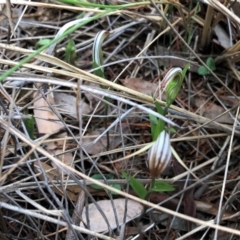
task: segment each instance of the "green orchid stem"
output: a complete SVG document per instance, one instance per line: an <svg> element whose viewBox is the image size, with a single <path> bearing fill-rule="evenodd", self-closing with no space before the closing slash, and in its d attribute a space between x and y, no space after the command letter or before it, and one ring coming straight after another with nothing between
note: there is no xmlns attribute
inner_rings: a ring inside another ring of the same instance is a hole
<svg viewBox="0 0 240 240"><path fill-rule="evenodd" d="M164 110L164 114L162 115L166 116L169 108L170 108L170 107L172 103L170 102L166 102L166 104Z"/></svg>
<svg viewBox="0 0 240 240"><path fill-rule="evenodd" d="M137 226L138 228L140 237L142 234L143 236L143 233L140 225L140 221L146 212L147 210L147 206L145 205L143 205L143 209L141 214L137 219ZM153 177L148 191L147 192L147 193L143 200L149 201L148 200L149 196L152 192L151 189L154 188L155 181L155 177L154 179Z"/></svg>
<svg viewBox="0 0 240 240"><path fill-rule="evenodd" d="M148 191L147 197L148 197L150 192L151 192L151 189L153 189L155 184L155 180L157 179L153 178L152 179L150 186L150 191Z"/></svg>

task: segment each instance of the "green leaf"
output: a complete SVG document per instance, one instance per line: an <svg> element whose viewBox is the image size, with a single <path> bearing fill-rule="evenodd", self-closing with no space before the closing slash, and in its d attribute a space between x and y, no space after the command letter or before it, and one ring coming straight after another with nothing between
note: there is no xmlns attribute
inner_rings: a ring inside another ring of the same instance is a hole
<svg viewBox="0 0 240 240"><path fill-rule="evenodd" d="M152 124L157 125L158 121L158 119L155 115L149 114L149 116L151 123L154 123Z"/></svg>
<svg viewBox="0 0 240 240"><path fill-rule="evenodd" d="M155 116L151 114L149 114L151 129L151 133L153 141L155 141L158 137L161 132L164 128L165 122L160 119L159 119Z"/></svg>
<svg viewBox="0 0 240 240"><path fill-rule="evenodd" d="M71 27L70 27L66 30L60 35L57 34L57 37L55 38L47 44L43 46L37 50L30 54L26 57L22 59L19 63L15 65L8 70L4 71L3 74L0 75L0 82L7 78L9 76L20 68L26 63L27 63L32 59L38 55L46 49L52 45L53 45L63 39L67 36L75 31L81 27L86 25L91 22L101 18L108 15L112 10L109 10L108 8L108 10L98 13L91 17L88 17L86 20L82 21ZM120 9L128 6L124 5L124 6L115 5L117 6L112 6L116 9ZM132 3L127 5L135 6L136 5L142 5L138 3ZM80 3L79 0L78 3ZM76 1L78 0L74 0Z"/></svg>
<svg viewBox="0 0 240 240"><path fill-rule="evenodd" d="M151 131L152 139L154 139L154 135L156 127L158 121L157 117L151 114L149 114L150 123L151 127Z"/></svg>
<svg viewBox="0 0 240 240"><path fill-rule="evenodd" d="M28 133L30 138L33 139L34 139L34 118L32 115L31 118L27 119L24 119L23 121Z"/></svg>
<svg viewBox="0 0 240 240"><path fill-rule="evenodd" d="M158 122L155 129L153 141L157 140L157 139L159 135L164 129L165 122L161 120L158 120Z"/></svg>
<svg viewBox="0 0 240 240"><path fill-rule="evenodd" d="M82 19L85 15L87 13L83 12L77 16L76 19Z"/></svg>
<svg viewBox="0 0 240 240"><path fill-rule="evenodd" d="M94 70L94 74L99 77L104 78L105 78L104 75L104 71L100 68L96 70ZM101 65L98 65L94 60L93 65L93 67L94 69L99 67Z"/></svg>
<svg viewBox="0 0 240 240"><path fill-rule="evenodd" d="M167 127L164 129L168 132L176 133L177 132L175 128L171 127Z"/></svg>
<svg viewBox="0 0 240 240"><path fill-rule="evenodd" d="M116 189L121 190L121 185L116 183L117 184L111 184L110 186ZM112 191L110 192L114 195L116 195L118 194Z"/></svg>
<svg viewBox="0 0 240 240"><path fill-rule="evenodd" d="M95 174L91 176L93 179L98 180L103 180L103 178L101 174ZM92 184L90 185L93 189L100 190L104 189L104 188L96 184ZM117 184L111 184L110 186L119 190L121 190L121 185L116 183ZM106 173L105 178L109 180L114 179L114 176L111 174L107 174ZM115 192L111 191L112 194L116 194Z"/></svg>
<svg viewBox="0 0 240 240"><path fill-rule="evenodd" d="M173 186L167 183L159 181L158 181L154 183L154 186L149 190L152 191L157 192L161 192L174 191L175 189Z"/></svg>
<svg viewBox="0 0 240 240"><path fill-rule="evenodd" d="M52 40L50 39L41 39L36 43L35 47L36 49L42 46L48 45Z"/></svg>
<svg viewBox="0 0 240 240"><path fill-rule="evenodd" d="M205 68L207 67L201 66L198 68L198 74L201 75L205 76L205 75L209 74L209 71Z"/></svg>
<svg viewBox="0 0 240 240"><path fill-rule="evenodd" d="M160 134L160 132L164 130L164 128L165 122L163 120L159 119L155 116L151 114L149 114L150 121L151 127L151 133L153 141L155 141L157 139L159 134ZM164 115L164 111L159 102L157 102L154 98L154 102L158 113Z"/></svg>
<svg viewBox="0 0 240 240"><path fill-rule="evenodd" d="M160 114L164 115L164 111L159 102L157 101L155 101L155 105L158 112Z"/></svg>
<svg viewBox="0 0 240 240"><path fill-rule="evenodd" d="M74 42L71 38L68 42L67 47L66 45L65 60L66 62L71 64L74 65L76 60L76 47Z"/></svg>
<svg viewBox="0 0 240 240"><path fill-rule="evenodd" d="M103 180L103 178L101 174L95 174L90 177L96 180ZM91 184L90 186L94 189L100 190L98 189L104 189L102 187L96 184ZM112 174L108 174L104 176L106 177L104 178L109 179L114 179L114 176Z"/></svg>
<svg viewBox="0 0 240 240"><path fill-rule="evenodd" d="M217 70L216 69L215 63L213 59L214 58L209 57L206 61L206 65L213 71ZM210 73L205 66L200 66L198 69L198 74L200 75L204 75L202 76L206 75L210 74Z"/></svg>
<svg viewBox="0 0 240 240"><path fill-rule="evenodd" d="M102 180L103 179L101 175L99 174L95 174L90 177L96 180ZM90 187L97 190L101 190L104 189L100 186L96 184L91 184Z"/></svg>
<svg viewBox="0 0 240 240"><path fill-rule="evenodd" d="M213 59L214 58L209 57L206 62L206 65L213 71L217 70L216 69L215 63Z"/></svg>
<svg viewBox="0 0 240 240"><path fill-rule="evenodd" d="M184 79L187 71L189 69L190 65L190 63L187 63L182 71L182 79Z"/></svg>
<svg viewBox="0 0 240 240"><path fill-rule="evenodd" d="M147 191L143 185L142 183L141 183L133 177L129 175L125 172L122 172L123 177L129 181L130 185L139 198L144 199L145 199L146 195L147 195Z"/></svg>

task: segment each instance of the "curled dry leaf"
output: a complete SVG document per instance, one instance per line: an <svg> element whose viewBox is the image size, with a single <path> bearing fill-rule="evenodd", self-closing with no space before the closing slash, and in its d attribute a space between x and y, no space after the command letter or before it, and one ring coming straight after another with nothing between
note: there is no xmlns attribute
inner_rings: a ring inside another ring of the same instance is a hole
<svg viewBox="0 0 240 240"><path fill-rule="evenodd" d="M60 93L56 92L55 94L54 92L54 98L56 106L56 107L61 114L67 114L71 116L72 117L77 119L77 99L76 97L69 94L64 93ZM91 108L89 104L85 103L83 99L82 100L81 98L80 103L78 103L78 112L81 112L82 114L86 114L90 113L92 109Z"/></svg>
<svg viewBox="0 0 240 240"><path fill-rule="evenodd" d="M111 229L113 229L117 227L114 214L113 207L115 208L119 224L122 224L123 222L125 210L126 199L122 198L118 198L120 199L114 199L114 207L112 204L110 200L102 200L97 202L99 206L99 208L103 211L105 215L108 220ZM88 205L88 211L90 223L90 230L96 232L100 232L107 231L108 227L106 222L94 203L92 203ZM135 201L128 199L127 202L127 206L126 221L130 221L129 220L140 215L143 210L143 206L139 203ZM86 208L84 208L83 211L82 218L85 223L86 223ZM84 224L82 222L79 226L85 228Z"/></svg>

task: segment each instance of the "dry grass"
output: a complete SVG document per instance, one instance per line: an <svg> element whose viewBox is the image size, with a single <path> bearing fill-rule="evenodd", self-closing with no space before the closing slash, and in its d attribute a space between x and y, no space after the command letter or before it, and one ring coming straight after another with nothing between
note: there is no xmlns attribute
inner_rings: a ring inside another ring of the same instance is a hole
<svg viewBox="0 0 240 240"><path fill-rule="evenodd" d="M239 124L240 34L240 2L211 0L198 3L191 1L130 2L120 1L83 2L78 5L65 4L58 1L13 1L1 1L1 56L0 115L1 147L0 172L0 239L215 239L237 239L240 234L239 225L239 144L240 128ZM152 95L146 95L148 88L138 85L124 84L124 80L139 81L145 80L150 84L157 84L171 67L184 67L188 61L191 65L180 93L167 115L168 125L175 125L176 133L170 135L174 154L172 163L162 176L163 180L176 186L176 192L150 194L148 201L138 199L120 173L123 169L147 186L150 180L145 163L147 151L141 152L151 141L149 114L155 112ZM103 199L110 199L112 205L117 198L133 199L146 206L146 213L112 229L99 233L80 227L81 215L84 207ZM108 31L109 35L102 44L105 78L94 75L92 53L94 38L102 30ZM77 57L74 64L65 62L65 53L69 38L75 41ZM204 77L198 74L198 67L205 64L208 57L213 57L217 69ZM47 47L43 47L41 53L36 53L36 43L41 39L54 39L59 31L63 37ZM24 120L29 119L33 114L35 118L34 131L32 140ZM94 174L101 174L104 179L99 181L89 178ZM121 184L121 191L112 188L112 184ZM102 189L92 189L91 183L99 185ZM105 179L111 173L114 179ZM71 27L76 29L62 33Z"/></svg>

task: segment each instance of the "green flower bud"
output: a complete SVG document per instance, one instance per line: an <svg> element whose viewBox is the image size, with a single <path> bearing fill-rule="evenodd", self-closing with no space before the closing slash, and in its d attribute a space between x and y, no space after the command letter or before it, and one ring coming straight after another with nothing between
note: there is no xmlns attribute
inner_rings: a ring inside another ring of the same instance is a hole
<svg viewBox="0 0 240 240"><path fill-rule="evenodd" d="M166 98L167 102L170 104L175 100L181 88L183 80L182 71L182 69L178 67L176 68L172 68L165 76L162 82L162 84L165 88Z"/></svg>
<svg viewBox="0 0 240 240"><path fill-rule="evenodd" d="M154 178L158 177L165 169L169 164L171 160L172 153L171 150L170 137L168 133L164 130L159 134L159 135L157 139L149 150L148 154L148 158L146 162L147 166L148 166L151 177Z"/></svg>

